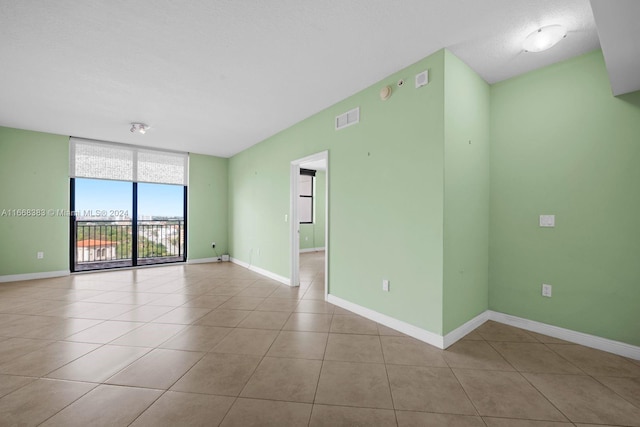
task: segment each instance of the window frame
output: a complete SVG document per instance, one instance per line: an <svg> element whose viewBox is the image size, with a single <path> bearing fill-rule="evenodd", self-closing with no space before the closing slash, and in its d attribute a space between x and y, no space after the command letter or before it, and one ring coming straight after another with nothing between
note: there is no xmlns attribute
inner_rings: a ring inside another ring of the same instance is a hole
<svg viewBox="0 0 640 427"><path fill-rule="evenodd" d="M315 190L315 180L316 172L315 170L300 168L300 176L311 176L311 188L310 195L305 194L305 195L299 193L299 198L305 198L310 199L311 205L311 217L309 222L303 221L299 217L299 224L315 224L314 194Z"/></svg>

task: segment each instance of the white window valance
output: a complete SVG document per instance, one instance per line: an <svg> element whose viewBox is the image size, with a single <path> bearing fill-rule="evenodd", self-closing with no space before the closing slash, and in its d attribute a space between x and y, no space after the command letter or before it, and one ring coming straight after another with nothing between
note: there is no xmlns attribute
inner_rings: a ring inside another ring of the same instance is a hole
<svg viewBox="0 0 640 427"><path fill-rule="evenodd" d="M70 178L85 178L168 184L188 185L188 153L157 150L129 145L70 137Z"/></svg>

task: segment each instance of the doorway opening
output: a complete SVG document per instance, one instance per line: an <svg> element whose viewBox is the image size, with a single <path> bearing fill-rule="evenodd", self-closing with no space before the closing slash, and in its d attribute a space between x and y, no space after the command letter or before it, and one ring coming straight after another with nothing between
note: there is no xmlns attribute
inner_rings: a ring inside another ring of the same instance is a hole
<svg viewBox="0 0 640 427"><path fill-rule="evenodd" d="M328 150L316 154L292 161L290 179L291 191L290 219L291 275L291 286L317 286L323 291L325 300L328 294L329 224L329 171Z"/></svg>

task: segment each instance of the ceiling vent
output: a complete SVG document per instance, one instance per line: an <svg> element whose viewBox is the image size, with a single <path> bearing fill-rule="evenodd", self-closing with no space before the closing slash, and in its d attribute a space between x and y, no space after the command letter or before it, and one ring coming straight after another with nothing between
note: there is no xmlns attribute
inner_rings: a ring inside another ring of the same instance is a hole
<svg viewBox="0 0 640 427"><path fill-rule="evenodd" d="M355 124L359 122L359 107L351 110L347 112L340 115L336 116L335 121L335 129L338 130Z"/></svg>
<svg viewBox="0 0 640 427"><path fill-rule="evenodd" d="M428 70L425 70L415 76L415 87L418 88L424 86L428 84Z"/></svg>

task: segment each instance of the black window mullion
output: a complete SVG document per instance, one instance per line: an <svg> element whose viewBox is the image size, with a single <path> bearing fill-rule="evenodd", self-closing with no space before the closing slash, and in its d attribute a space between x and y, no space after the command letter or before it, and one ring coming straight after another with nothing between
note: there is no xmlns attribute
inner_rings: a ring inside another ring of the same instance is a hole
<svg viewBox="0 0 640 427"><path fill-rule="evenodd" d="M138 191L137 182L133 182L133 188L132 195L133 193L132 202L132 240L132 266L137 266L138 256L138 226L137 222L138 212L137 213L138 205L138 199L137 195Z"/></svg>
<svg viewBox="0 0 640 427"><path fill-rule="evenodd" d="M187 261L187 214L188 190L187 186L184 186L183 209L183 213L182 230L178 229L178 243L179 253L182 247L182 255L183 261ZM183 235L183 245L181 245L180 238Z"/></svg>
<svg viewBox="0 0 640 427"><path fill-rule="evenodd" d="M70 271L75 272L76 259L77 255L77 242L76 244L77 236L77 227L75 215L75 178L70 178L70 213L69 217L70 233L70 248L69 246L70 254Z"/></svg>
<svg viewBox="0 0 640 427"><path fill-rule="evenodd" d="M316 172L315 170L306 169L300 168L300 176L309 176L311 180L310 194L299 194L299 198L309 198L311 216L310 221L299 221L300 224L313 224L314 220L313 198L314 188L314 183Z"/></svg>

